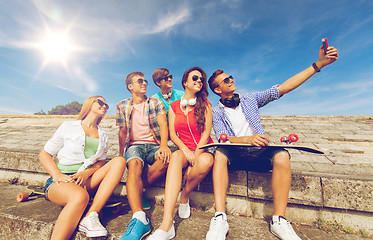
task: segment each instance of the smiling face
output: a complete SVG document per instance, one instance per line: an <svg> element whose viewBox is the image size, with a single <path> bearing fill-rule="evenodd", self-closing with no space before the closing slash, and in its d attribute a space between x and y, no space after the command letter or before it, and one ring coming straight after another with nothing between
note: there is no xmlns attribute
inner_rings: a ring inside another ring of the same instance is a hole
<svg viewBox="0 0 373 240"><path fill-rule="evenodd" d="M162 79L158 82L159 84L160 89L171 89L172 87L172 76L168 74L165 78Z"/></svg>
<svg viewBox="0 0 373 240"><path fill-rule="evenodd" d="M235 85L234 84L234 80L233 78L229 78L231 77L225 73L221 73L223 74L218 75L215 80L214 83L215 87L214 92L215 92L220 95L223 94L228 94L233 93L236 89Z"/></svg>
<svg viewBox="0 0 373 240"><path fill-rule="evenodd" d="M128 87L132 94L146 94L147 88L148 83L147 82L144 78L143 76L136 75L132 77L132 81L128 86Z"/></svg>
<svg viewBox="0 0 373 240"><path fill-rule="evenodd" d="M92 112L101 116L104 116L106 114L109 107L106 103L105 99L101 97L97 97L93 102L91 108L91 112Z"/></svg>
<svg viewBox="0 0 373 240"><path fill-rule="evenodd" d="M203 77L201 73L197 70L194 70L189 73L187 80L184 84L185 89L186 91L188 90L195 93L200 91L202 89L203 85L203 84L206 80Z"/></svg>

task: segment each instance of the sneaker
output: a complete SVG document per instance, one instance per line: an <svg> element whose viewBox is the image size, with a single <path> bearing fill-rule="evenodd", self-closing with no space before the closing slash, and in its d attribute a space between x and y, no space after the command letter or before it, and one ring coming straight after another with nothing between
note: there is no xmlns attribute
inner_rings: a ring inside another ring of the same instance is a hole
<svg viewBox="0 0 373 240"><path fill-rule="evenodd" d="M90 214L82 219L79 225L79 231L85 232L87 237L96 237L107 236L108 232L107 231L101 224L98 217L98 213L96 212L91 212Z"/></svg>
<svg viewBox="0 0 373 240"><path fill-rule="evenodd" d="M174 238L175 236L175 230L174 225L173 223L171 229L167 232L163 231L165 230L158 229L146 240L169 240Z"/></svg>
<svg viewBox="0 0 373 240"><path fill-rule="evenodd" d="M209 230L206 236L206 240L225 240L229 229L229 225L226 219L223 219L223 215L221 214L219 214L211 219L210 226Z"/></svg>
<svg viewBox="0 0 373 240"><path fill-rule="evenodd" d="M285 240L301 240L297 234L296 234L291 225L284 217L280 216L277 219L277 215L275 218L274 216L272 220L270 223L270 232L280 239Z"/></svg>
<svg viewBox="0 0 373 240"><path fill-rule="evenodd" d="M190 209L189 200L188 198L188 202L185 204L180 203L179 205L178 212L179 217L184 219L189 218L191 213L190 214Z"/></svg>
<svg viewBox="0 0 373 240"><path fill-rule="evenodd" d="M135 218L133 218L127 225L124 233L120 238L119 240L140 240L150 233L150 224L148 219L147 218L148 223L146 225L142 223L139 219Z"/></svg>
<svg viewBox="0 0 373 240"><path fill-rule="evenodd" d="M146 192L143 192L142 198L142 202L143 210L149 210L151 207L149 201L148 201Z"/></svg>

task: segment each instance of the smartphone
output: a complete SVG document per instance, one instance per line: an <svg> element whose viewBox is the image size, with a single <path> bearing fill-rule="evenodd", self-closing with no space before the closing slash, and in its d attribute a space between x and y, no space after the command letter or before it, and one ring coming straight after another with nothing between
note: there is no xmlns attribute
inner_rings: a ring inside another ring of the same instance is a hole
<svg viewBox="0 0 373 240"><path fill-rule="evenodd" d="M328 42L327 38L322 38L322 43L324 48L325 54L326 55L327 50L328 46Z"/></svg>

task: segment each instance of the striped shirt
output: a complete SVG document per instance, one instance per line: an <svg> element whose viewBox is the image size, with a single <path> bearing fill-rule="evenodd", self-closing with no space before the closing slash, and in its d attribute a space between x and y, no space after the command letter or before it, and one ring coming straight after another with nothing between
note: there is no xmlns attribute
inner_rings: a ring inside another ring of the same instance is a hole
<svg viewBox="0 0 373 240"><path fill-rule="evenodd" d="M160 132L160 128L157 120L157 116L163 114L167 114L164 106L161 100L156 98L150 97L145 97L145 119L146 119L152 134L159 145L161 141ZM132 98L125 99L121 101L117 104L116 123L117 126L124 127L126 128L126 140L124 149L129 147L131 127L132 125L132 120L133 102Z"/></svg>
<svg viewBox="0 0 373 240"><path fill-rule="evenodd" d="M270 102L278 99L281 97L277 85L276 85L271 88L264 91L251 93L241 96L240 97L240 104L244 115L246 119L251 125L256 133L257 134L265 134L264 130L261 123L259 109L264 106ZM222 104L217 105L219 106L214 107L213 112L213 128L215 132L217 138L219 139L220 134L225 133L229 136L235 136L233 129L232 124L227 115Z"/></svg>

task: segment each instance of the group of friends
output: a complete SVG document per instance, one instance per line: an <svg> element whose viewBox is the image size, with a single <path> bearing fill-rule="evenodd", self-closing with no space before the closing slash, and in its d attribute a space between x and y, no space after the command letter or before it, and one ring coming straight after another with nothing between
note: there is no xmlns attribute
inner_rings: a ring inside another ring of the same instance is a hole
<svg viewBox="0 0 373 240"><path fill-rule="evenodd" d="M266 136L260 120L259 108L295 89L324 67L338 60L338 51L333 47L328 47L327 51L320 47L318 60L309 67L280 84L263 91L241 95L236 92L235 79L220 69L215 71L208 80L205 71L199 67L190 68L184 74L181 81L184 91L174 89L172 85L172 76L168 69L162 68L155 70L152 76L154 82L161 90L151 97L146 96L148 83L142 72L132 72L125 78L125 85L132 96L117 103L116 124L119 128L119 156L107 161L108 143L108 135L98 126L110 107L102 96L93 96L86 99L76 121L64 121L50 140L45 145L39 156L39 160L50 176L46 183L44 191L47 199L63 207L54 226L51 239L69 239L77 227L89 237L107 236L108 232L100 222L99 213L119 183L127 167L128 171L126 184L127 196L133 215L120 239L143 239L151 233L150 221L146 216L145 210L150 208L144 189L166 174L163 221L160 226L147 238L151 240L163 240L175 238L174 215L174 208L179 197L178 215L181 219L191 217L189 195L212 169L215 204L216 211L206 235L207 240L225 239L229 229L226 212L226 197L228 185L228 169L266 172L272 170L273 215L269 224L270 232L281 239L300 239L285 217L291 180L290 155L285 149L275 150L260 148L254 151L237 148L229 151L223 147L202 149L199 148L214 141L209 137L213 127L217 138L223 133L228 134L228 141L232 143L245 143L261 147L270 144L270 139ZM208 100L208 86L212 92L220 97L219 104L213 108ZM167 144L169 139L179 148L172 152ZM57 153L58 164L52 159Z"/></svg>

